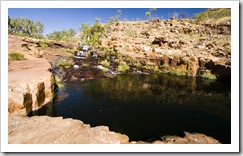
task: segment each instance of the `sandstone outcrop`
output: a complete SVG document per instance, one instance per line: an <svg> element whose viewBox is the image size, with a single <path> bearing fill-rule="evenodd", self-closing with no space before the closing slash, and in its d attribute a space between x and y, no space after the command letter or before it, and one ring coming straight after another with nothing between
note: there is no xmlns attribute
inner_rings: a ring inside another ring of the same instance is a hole
<svg viewBox="0 0 243 156"><path fill-rule="evenodd" d="M230 41L231 35L231 29L230 20L218 23L214 22L208 23L190 19L177 19L173 18L169 20L136 21L119 21L110 25L107 30L107 37L101 38L102 46L106 46L116 51L118 51L122 54L140 60L140 63L144 62L151 65L156 66L164 72L180 70L184 70L188 76L200 76L206 71L213 74L220 79L225 79L229 80L231 75L231 65L230 67L231 53ZM181 58L188 61L182 63ZM204 59L204 63L200 63L202 57ZM163 70L166 64L168 70ZM220 65L216 62L220 61Z"/></svg>
<svg viewBox="0 0 243 156"><path fill-rule="evenodd" d="M107 126L102 126L92 127L88 124L84 124L82 121L71 119L63 119L62 117L58 117L38 116L30 117L14 115L9 115L8 135L9 133L8 143L13 144L120 144L129 143L129 138L125 135L119 133L111 132Z"/></svg>
<svg viewBox="0 0 243 156"><path fill-rule="evenodd" d="M16 61L9 61L8 64L8 111L11 113L26 115L32 111L37 109L51 101L53 97L54 87L54 77L50 71L51 67L50 63L44 58L37 58L31 55L27 52L21 46L24 42L19 38L15 38L9 37L9 53L16 51L23 54L26 60ZM15 39L15 43L11 41Z"/></svg>
<svg viewBox="0 0 243 156"><path fill-rule="evenodd" d="M26 115L32 111L32 110L36 110L45 104L51 101L53 97L54 85L54 78L51 73L47 70L51 68L49 63L43 59L29 58L25 59L27 60L9 62L8 85L8 98L9 112L13 113L14 112L18 114Z"/></svg>
<svg viewBox="0 0 243 156"><path fill-rule="evenodd" d="M42 144L46 143L53 144L63 144L68 143L73 144L77 143L82 144L121 144L126 143L138 144L149 143L141 141L133 141L129 142L128 136L110 131L108 127L104 126L91 127L81 121L72 119L64 119L60 117L53 118L45 116L26 117L30 112L38 109L52 100L54 89L54 78L50 72L51 66L46 59L53 58L63 52L60 47L69 48L73 48L78 45L61 42L48 42L48 48L41 47L41 40L10 37L9 38L9 53L16 52L24 54L26 60L18 61L9 61L8 70L8 104L9 118L8 122L9 138L9 143L14 144ZM219 78L230 79L231 75L231 64L230 23L214 24L203 23L193 20L183 19L179 20L173 19L168 20L141 21L133 22L118 22L110 25L106 36L101 40L102 45L112 49L116 52L121 52L123 56L127 56L139 60L141 64L145 64L152 65L164 70L176 70L185 71L190 76L197 76L206 72L214 74ZM181 137L175 136L170 136L164 137L152 143L159 144L175 143L192 144L197 144L202 143L206 144L213 143L219 143L218 141L203 134L192 134L185 131L185 136ZM85 75L93 75L86 71Z"/></svg>
<svg viewBox="0 0 243 156"><path fill-rule="evenodd" d="M79 120L69 119L64 119L61 117L35 116L31 117L15 115L9 115L8 134L9 135L8 140L8 144L151 144L151 142L137 141L131 141L126 135L109 131L109 128L106 126L101 126L91 127L90 125L86 124ZM196 133L192 134L188 132L184 132L185 136L181 137L177 136L167 136L163 137L159 140L152 142L154 144L219 144L219 142L213 138L202 134Z"/></svg>

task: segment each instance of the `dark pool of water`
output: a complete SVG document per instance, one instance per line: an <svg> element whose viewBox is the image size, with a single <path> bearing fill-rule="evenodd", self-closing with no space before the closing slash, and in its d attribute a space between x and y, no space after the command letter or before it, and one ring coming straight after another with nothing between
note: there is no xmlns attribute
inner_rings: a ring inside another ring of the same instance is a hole
<svg viewBox="0 0 243 156"><path fill-rule="evenodd" d="M168 75L121 75L115 78L95 79L84 82L77 81L67 82L66 91L57 98L54 103L46 106L31 115L63 116L65 118L72 118L81 120L85 123L94 126L104 125L109 126L110 130L128 135L131 141L136 141L140 140L147 141L152 141L157 140L166 135L178 135L184 131L202 133L213 137L223 143L231 144L231 109L230 82L226 82L201 80L193 78L181 78Z"/></svg>

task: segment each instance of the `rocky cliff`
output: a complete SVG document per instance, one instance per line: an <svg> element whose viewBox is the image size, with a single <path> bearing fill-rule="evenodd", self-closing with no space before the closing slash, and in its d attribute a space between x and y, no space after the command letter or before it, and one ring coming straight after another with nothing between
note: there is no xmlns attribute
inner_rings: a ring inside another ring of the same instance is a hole
<svg viewBox="0 0 243 156"><path fill-rule="evenodd" d="M171 19L169 20L137 21L135 22L117 22L106 26L107 30L101 41L102 45L133 59L117 60L120 61L126 61L130 66L134 66L134 63L139 63L143 65L149 65L162 71L171 73L176 72L184 74L188 76L199 76L208 73L214 74L219 78L226 79L230 79L231 75L231 47L230 40L231 36L230 27L230 23L201 23L197 21L185 19L177 20ZM71 45L63 43L58 44L50 42L48 46L58 46L59 49L51 48L44 48L40 46L39 41L35 42L21 38L9 36L9 53L17 52L23 54L26 59L19 61L9 61L8 70L8 101L9 121L8 125L9 131L9 143L107 143L146 143L144 142L131 142L127 136L119 133L110 132L108 127L103 126L91 127L79 121L71 119L56 118L52 118L44 116L32 117L31 118L24 116L32 111L38 109L52 100L54 88L54 78L50 72L51 66L45 58L54 57L63 51L60 47L64 46L71 47ZM202 134L194 134L186 133L183 138L174 136L166 137L153 143L218 143L218 141ZM100 49L99 54L104 53Z"/></svg>
<svg viewBox="0 0 243 156"><path fill-rule="evenodd" d="M52 55L62 53L62 48L48 48L46 49L38 46L39 41L30 43L35 39L26 39L21 37L9 36L9 54L14 53L18 53L24 55L24 60L9 60L8 65L8 110L9 114L8 119L8 143L13 144L42 144L47 143L51 144L60 143L68 143L72 144L76 143L91 144L112 144L129 143L129 138L125 135L109 131L109 128L105 126L92 127L89 125L85 124L81 121L72 119L64 119L61 117L57 118L53 118L45 116L41 116L27 117L26 115L33 111L38 109L49 102L52 101L54 89L54 78L51 72L50 73L51 66L47 59L40 57L39 53L48 53L53 52Z"/></svg>
<svg viewBox="0 0 243 156"><path fill-rule="evenodd" d="M106 29L105 34L101 40L101 45L134 59L129 62L133 67L134 62L143 64L155 67L164 72L172 73L181 72L188 76L202 76L209 73L214 75L221 79L230 79L231 63L231 28L230 19L211 22L202 22L190 19L175 19L173 18L169 20L159 20L159 19L147 21L119 21L115 23L105 25Z"/></svg>
<svg viewBox="0 0 243 156"><path fill-rule="evenodd" d="M23 54L25 58L24 60L18 61L17 60L8 62L8 110L10 113L14 113L23 115L27 115L29 113L33 110L37 110L37 109L51 101L53 97L54 85L54 78L50 72L51 66L47 61L47 60L43 58L39 58L32 56L30 51L26 51L25 49L20 46L24 44L21 39L14 37L9 37L9 53L17 52Z"/></svg>

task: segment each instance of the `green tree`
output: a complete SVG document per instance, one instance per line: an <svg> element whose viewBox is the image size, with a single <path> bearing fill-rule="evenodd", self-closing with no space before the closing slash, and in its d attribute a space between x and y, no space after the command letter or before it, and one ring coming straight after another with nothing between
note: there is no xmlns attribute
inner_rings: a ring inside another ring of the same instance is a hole
<svg viewBox="0 0 243 156"><path fill-rule="evenodd" d="M145 14L145 15L150 21L151 17L151 12L149 11L148 10Z"/></svg>
<svg viewBox="0 0 243 156"><path fill-rule="evenodd" d="M71 40L74 36L76 33L74 29L70 29L68 30L56 31L52 33L48 34L47 33L47 38L52 40L61 41L71 41Z"/></svg>
<svg viewBox="0 0 243 156"><path fill-rule="evenodd" d="M90 26L86 23L87 24L82 24L80 29L81 33L81 40L86 43L94 45L99 45L100 43L100 36L104 33L105 29L104 26L101 25L100 20L101 19L97 18L94 20L96 21L94 25Z"/></svg>
<svg viewBox="0 0 243 156"><path fill-rule="evenodd" d="M154 14L157 9L155 8L150 8L152 9L148 9L150 10L146 12L145 15L148 19L149 20L151 20L154 16Z"/></svg>
<svg viewBox="0 0 243 156"><path fill-rule="evenodd" d="M24 36L38 38L43 38L43 34L44 26L40 21L37 21L35 22L26 18L22 18L20 17L15 19L11 18L8 15L8 33L14 35Z"/></svg>

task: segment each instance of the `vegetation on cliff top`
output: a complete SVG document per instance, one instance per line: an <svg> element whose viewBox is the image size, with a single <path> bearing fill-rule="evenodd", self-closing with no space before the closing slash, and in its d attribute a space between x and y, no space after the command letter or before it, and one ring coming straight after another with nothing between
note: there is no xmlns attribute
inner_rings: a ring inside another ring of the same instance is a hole
<svg viewBox="0 0 243 156"><path fill-rule="evenodd" d="M230 20L231 14L231 9L227 8L216 8L214 9L209 9L205 11L194 16L194 19L199 20L205 21L210 20L216 20L214 21L221 20Z"/></svg>
<svg viewBox="0 0 243 156"><path fill-rule="evenodd" d="M22 18L20 17L15 19L13 18L8 17L8 33L14 35L30 37L37 38L43 38L43 36L42 34L44 29L44 25L39 21L37 21L35 22L26 18Z"/></svg>
<svg viewBox="0 0 243 156"><path fill-rule="evenodd" d="M132 67L136 67L138 69L142 69L146 72L151 72L155 71L160 72L166 72L174 75L183 76L190 76L186 69L173 69L169 67L165 71L162 64L155 63L149 64L145 61L131 60L131 55L135 55L144 59L149 58L168 56L172 58L172 55L177 58L186 52L187 54L186 59L193 55L197 58L200 55L227 57L231 52L229 40L231 31L226 28L220 28L221 33L219 31L219 27L212 28L205 25L202 26L197 20L203 21L207 23L209 20L213 20L217 21L230 18L230 9L209 9L194 16L194 20L183 19L181 20L173 20L182 17L177 13L172 14L173 19L169 20L152 20L156 9L154 8L146 12L145 15L150 21L123 22L119 21L121 14L121 10L118 10L116 15L111 17L108 22L104 24L100 23L100 19L96 17L94 25L86 23L81 25L79 35L75 35L75 29L56 31L47 35L48 39L59 41L77 41L82 43L91 44L99 53L101 60L99 61L103 66L108 67L114 62L118 71L124 73ZM30 35L29 31L25 31L25 29L35 30L34 27L26 28L14 28L20 23L34 23L30 20L14 19L9 18L9 33L17 35L25 34L27 36L34 37L34 35ZM58 62L58 67L71 66L75 63L66 61ZM48 47L50 40L44 40L39 42L39 46L44 47ZM68 49L67 52L71 51L68 57L72 58L73 54L78 50L74 49ZM203 75L204 78L215 79L210 75ZM181 49L173 53L171 49ZM157 37L158 34L168 37ZM155 43L156 37L159 44ZM155 38L155 39L151 44L151 39ZM185 62L179 62L182 64L188 64ZM19 29L19 34L15 32ZM128 52L133 52L130 54L126 54ZM207 34L210 34L207 39ZM218 35L224 33L225 35ZM37 25L41 23L36 23Z"/></svg>
<svg viewBox="0 0 243 156"><path fill-rule="evenodd" d="M76 33L74 29L70 29L68 30L56 31L52 33L48 34L47 33L47 38L51 40L62 41L67 41L67 42L71 41Z"/></svg>

